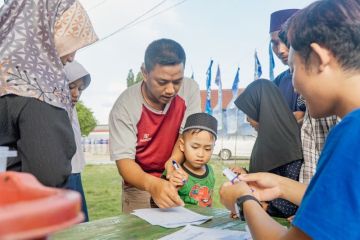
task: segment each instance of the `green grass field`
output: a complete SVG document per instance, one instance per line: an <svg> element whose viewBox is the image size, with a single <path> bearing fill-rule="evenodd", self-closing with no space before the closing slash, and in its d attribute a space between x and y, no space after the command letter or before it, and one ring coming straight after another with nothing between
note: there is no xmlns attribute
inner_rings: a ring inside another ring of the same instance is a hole
<svg viewBox="0 0 360 240"><path fill-rule="evenodd" d="M106 164L102 165L87 165L82 175L83 184L86 196L90 220L94 220L119 215L121 212L121 179L116 167L114 164ZM223 208L219 200L219 187L227 180L222 174L223 167L231 166L233 165L245 167L249 164L245 161L238 161L224 162L217 160L211 160L210 163L214 169L216 177L216 181L214 193L214 201L213 208Z"/></svg>

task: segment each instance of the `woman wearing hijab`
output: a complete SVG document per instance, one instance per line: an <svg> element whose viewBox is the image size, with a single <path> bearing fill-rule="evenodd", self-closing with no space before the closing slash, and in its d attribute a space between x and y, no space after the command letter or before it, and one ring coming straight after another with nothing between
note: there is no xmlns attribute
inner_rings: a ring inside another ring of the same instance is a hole
<svg viewBox="0 0 360 240"><path fill-rule="evenodd" d="M299 127L294 116L288 107L283 96L277 87L269 80L260 79L251 83L235 101L235 105L246 114L250 123L257 131L258 135L251 154L249 170L251 173L260 172L269 172L293 179L298 180L303 157L302 153ZM288 217L294 215L297 209L296 205L282 199L277 199L270 202L267 207L267 211L270 215L278 217Z"/></svg>
<svg viewBox="0 0 360 240"><path fill-rule="evenodd" d="M98 40L85 10L77 0L9 0L0 9L0 146L7 146L17 149L18 157L9 161L7 165L7 170L11 170L31 173L42 183L47 186L62 187L66 184L67 179L71 172L71 161L76 149L73 132L69 118L71 105L68 83L64 73L63 66L68 62L72 61L77 50Z"/></svg>

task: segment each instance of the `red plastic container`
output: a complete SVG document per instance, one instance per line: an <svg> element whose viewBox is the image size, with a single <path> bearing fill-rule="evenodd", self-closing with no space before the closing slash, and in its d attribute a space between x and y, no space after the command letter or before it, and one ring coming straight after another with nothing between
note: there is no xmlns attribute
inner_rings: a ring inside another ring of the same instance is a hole
<svg viewBox="0 0 360 240"><path fill-rule="evenodd" d="M83 215L81 211L81 197L77 192L66 190L46 187L41 184L31 175L26 173L8 172L4 172L0 174L0 239L9 239L13 240L22 239L45 239L51 233L68 227L83 220Z"/></svg>

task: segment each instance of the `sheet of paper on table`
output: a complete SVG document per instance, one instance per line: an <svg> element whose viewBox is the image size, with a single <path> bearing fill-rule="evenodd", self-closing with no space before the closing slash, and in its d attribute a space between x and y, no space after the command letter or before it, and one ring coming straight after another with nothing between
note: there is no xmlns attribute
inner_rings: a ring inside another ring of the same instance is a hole
<svg viewBox="0 0 360 240"><path fill-rule="evenodd" d="M132 214L141 218L149 223L153 225L158 225L167 228L176 228L181 226L185 226L190 224L194 225L198 225L203 223L207 221L213 217L211 216L207 216L196 213L183 207L176 207L174 208L162 209L158 208L136 209Z"/></svg>
<svg viewBox="0 0 360 240"><path fill-rule="evenodd" d="M159 239L160 240L201 240L205 239L210 240L217 239L222 240L251 240L252 238L250 233L248 232L242 231L238 231L222 229L216 229L199 227L188 225L187 226L180 230L176 232Z"/></svg>

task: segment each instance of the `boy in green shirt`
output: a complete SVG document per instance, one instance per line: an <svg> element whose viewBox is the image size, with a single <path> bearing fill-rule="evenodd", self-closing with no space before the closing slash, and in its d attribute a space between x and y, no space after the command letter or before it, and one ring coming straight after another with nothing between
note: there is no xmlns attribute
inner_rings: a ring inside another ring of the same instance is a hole
<svg viewBox="0 0 360 240"><path fill-rule="evenodd" d="M186 121L182 136L180 140L180 150L184 153L185 159L181 166L188 175L188 178L186 182L181 182L176 178L170 177L169 181L177 187L179 188L178 193L181 199L187 204L197 205L203 207L212 207L212 199L215 180L215 176L212 167L208 163L211 157L217 136L217 120L212 116L205 113L196 113L189 116Z"/></svg>

